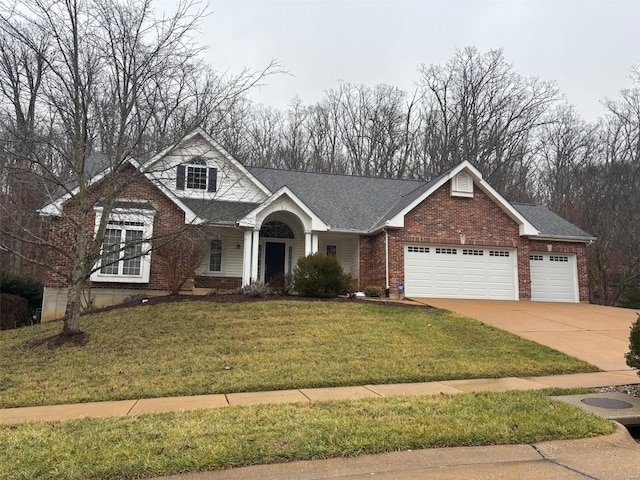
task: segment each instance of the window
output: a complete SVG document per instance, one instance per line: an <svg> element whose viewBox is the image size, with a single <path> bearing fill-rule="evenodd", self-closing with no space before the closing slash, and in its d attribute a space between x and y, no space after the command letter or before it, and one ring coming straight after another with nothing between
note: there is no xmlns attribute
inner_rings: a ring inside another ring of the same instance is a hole
<svg viewBox="0 0 640 480"><path fill-rule="evenodd" d="M208 167L206 162L203 158L196 157L190 161L185 165L178 165L176 175L176 190L204 191L213 192L217 191L217 168Z"/></svg>
<svg viewBox="0 0 640 480"><path fill-rule="evenodd" d="M483 250L471 249L463 249L463 255L478 256L482 256L484 255L484 251Z"/></svg>
<svg viewBox="0 0 640 480"><path fill-rule="evenodd" d="M286 223L279 221L270 221L264 223L261 228L259 234L260 237L274 238L289 239L294 239L294 233L292 229Z"/></svg>
<svg viewBox="0 0 640 480"><path fill-rule="evenodd" d="M222 241L218 239L211 240L210 251L209 270L212 272L220 272L222 269Z"/></svg>
<svg viewBox="0 0 640 480"><path fill-rule="evenodd" d="M154 210L145 208L114 208L107 225L101 247L101 256L99 260L98 269L91 276L92 281L99 282L148 283L149 279L150 262L149 255L150 245L146 240L152 237ZM102 217L102 207L97 207L96 212L96 232L99 227Z"/></svg>
<svg viewBox="0 0 640 480"><path fill-rule="evenodd" d="M557 256L550 256L550 261L561 262L568 262L569 260L570 259L566 256L559 256L555 255Z"/></svg>
<svg viewBox="0 0 640 480"><path fill-rule="evenodd" d="M408 246L407 249L408 253L429 253L429 247L428 247Z"/></svg>
<svg viewBox="0 0 640 480"><path fill-rule="evenodd" d="M545 258L541 255L534 254L530 254L529 257L531 261L543 261L544 259Z"/></svg>
<svg viewBox="0 0 640 480"><path fill-rule="evenodd" d="M509 251L490 250L489 255L493 257L509 257L510 255Z"/></svg>
<svg viewBox="0 0 640 480"><path fill-rule="evenodd" d="M336 257L337 255L337 246L335 245L327 245L326 248L326 255L332 257Z"/></svg>
<svg viewBox="0 0 640 480"><path fill-rule="evenodd" d="M436 254L453 254L453 255L457 254L457 249L453 248L436 248Z"/></svg>

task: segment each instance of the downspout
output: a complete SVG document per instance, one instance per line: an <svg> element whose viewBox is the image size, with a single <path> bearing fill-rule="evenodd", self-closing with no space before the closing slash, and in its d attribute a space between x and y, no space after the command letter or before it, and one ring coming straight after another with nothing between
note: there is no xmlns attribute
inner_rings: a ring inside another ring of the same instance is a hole
<svg viewBox="0 0 640 480"><path fill-rule="evenodd" d="M390 297L389 270L389 237L388 230L385 228L381 229L385 232L385 297L388 298ZM388 227L388 221L387 224Z"/></svg>

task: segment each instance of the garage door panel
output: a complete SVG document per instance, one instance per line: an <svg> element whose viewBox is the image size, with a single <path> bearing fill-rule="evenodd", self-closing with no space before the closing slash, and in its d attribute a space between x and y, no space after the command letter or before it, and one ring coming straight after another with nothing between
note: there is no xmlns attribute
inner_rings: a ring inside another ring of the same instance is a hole
<svg viewBox="0 0 640 480"><path fill-rule="evenodd" d="M531 297L533 301L567 302L578 302L577 287L577 275L575 255L563 254L556 254L536 253L530 255L531 293Z"/></svg>
<svg viewBox="0 0 640 480"><path fill-rule="evenodd" d="M494 250L477 247L469 248L427 245L405 247L405 292L407 296L422 297L467 298L517 299L516 279L515 250Z"/></svg>

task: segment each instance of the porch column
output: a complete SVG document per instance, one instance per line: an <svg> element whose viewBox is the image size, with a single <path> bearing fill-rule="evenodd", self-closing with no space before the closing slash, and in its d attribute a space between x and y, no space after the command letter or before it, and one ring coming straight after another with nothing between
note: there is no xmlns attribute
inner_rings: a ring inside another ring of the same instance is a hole
<svg viewBox="0 0 640 480"><path fill-rule="evenodd" d="M314 254L318 252L319 244L318 234L317 233L313 233L312 236L312 252L310 253Z"/></svg>
<svg viewBox="0 0 640 480"><path fill-rule="evenodd" d="M312 239L312 233L310 232L305 232L305 256L306 256L311 254L313 250Z"/></svg>
<svg viewBox="0 0 640 480"><path fill-rule="evenodd" d="M259 234L260 230L258 229L252 231L252 236L253 242L252 240L251 263L251 281L257 281L258 273L258 264L259 242Z"/></svg>
<svg viewBox="0 0 640 480"><path fill-rule="evenodd" d="M243 286L247 285L251 283L251 276L252 254L252 230L245 230L244 233L243 265L242 282Z"/></svg>

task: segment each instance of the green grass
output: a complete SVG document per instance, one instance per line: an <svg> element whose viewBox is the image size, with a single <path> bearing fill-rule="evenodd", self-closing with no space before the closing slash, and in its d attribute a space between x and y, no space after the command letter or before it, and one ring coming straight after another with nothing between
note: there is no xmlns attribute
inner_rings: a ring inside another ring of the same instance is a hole
<svg viewBox="0 0 640 480"><path fill-rule="evenodd" d="M113 479L140 478L184 472L192 472L248 465L334 457L432 447L532 443L555 439L581 438L613 433L613 424L562 402L552 402L541 392L509 392L438 396L381 398L346 402L323 402L302 404L235 407L190 412L111 419L93 419L0 426L0 479Z"/></svg>
<svg viewBox="0 0 640 480"><path fill-rule="evenodd" d="M115 310L81 318L82 329L91 334L89 343L83 347L69 346L53 349L43 346L27 348L28 341L54 335L62 329L59 322L0 332L0 406L9 407L152 397L335 386L428 381L449 379L544 375L596 371L595 367L551 349L458 315L443 311L345 302L281 301L229 304L193 301Z"/></svg>

